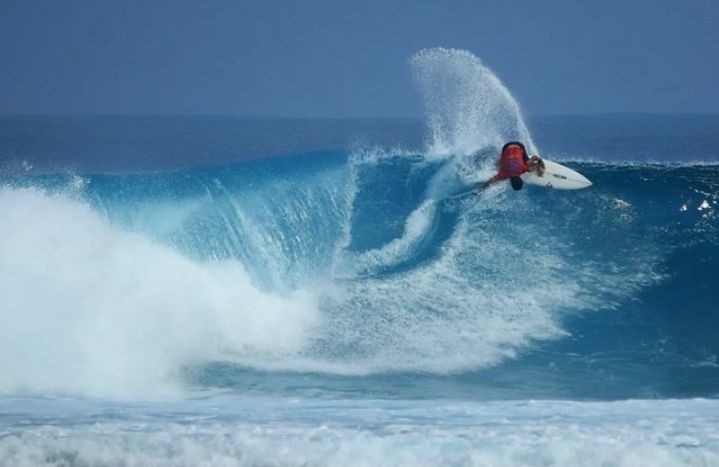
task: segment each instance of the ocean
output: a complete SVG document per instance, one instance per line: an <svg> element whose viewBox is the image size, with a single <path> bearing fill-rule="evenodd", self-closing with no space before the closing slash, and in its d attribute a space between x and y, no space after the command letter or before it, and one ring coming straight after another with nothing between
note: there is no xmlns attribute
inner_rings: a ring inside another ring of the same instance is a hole
<svg viewBox="0 0 719 467"><path fill-rule="evenodd" d="M425 119L296 119L207 116L80 116L0 117L0 465L6 466L430 466L579 465L628 466L719 465L719 311L715 297L719 278L719 115L618 115L526 117L500 80L468 53L435 49L415 55L410 64L425 107ZM549 190L530 186L518 192L500 183L479 196L455 197L493 174L502 142L520 138L533 152L584 173L595 185L582 191Z"/></svg>

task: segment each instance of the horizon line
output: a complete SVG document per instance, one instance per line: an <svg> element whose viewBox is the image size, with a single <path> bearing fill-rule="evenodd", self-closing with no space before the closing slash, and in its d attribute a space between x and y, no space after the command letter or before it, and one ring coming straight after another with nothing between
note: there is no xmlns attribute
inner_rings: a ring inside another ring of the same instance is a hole
<svg viewBox="0 0 719 467"><path fill-rule="evenodd" d="M296 116L280 115L216 113L136 113L128 112L124 113L80 112L73 113L0 113L0 118L59 118L82 117L160 117L164 118L171 117L194 118L225 118L283 120L324 120L335 121L370 120L419 121L424 120L425 116ZM617 116L719 116L719 111L713 112L654 112L633 111L629 112L589 112L585 113L573 112L561 113L557 112L539 113L523 113L523 118L566 117L592 117Z"/></svg>

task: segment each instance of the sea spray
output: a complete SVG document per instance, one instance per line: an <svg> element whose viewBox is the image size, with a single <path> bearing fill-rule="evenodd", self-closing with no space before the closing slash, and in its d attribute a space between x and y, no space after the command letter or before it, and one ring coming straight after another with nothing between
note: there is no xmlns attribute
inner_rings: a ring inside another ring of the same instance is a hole
<svg viewBox="0 0 719 467"><path fill-rule="evenodd" d="M439 48L421 50L410 59L413 76L422 96L428 133L428 155L470 155L485 147L500 147L508 140L521 140L532 153L536 150L527 127L522 118L519 105L508 90L491 70L485 66L477 56L466 50Z"/></svg>

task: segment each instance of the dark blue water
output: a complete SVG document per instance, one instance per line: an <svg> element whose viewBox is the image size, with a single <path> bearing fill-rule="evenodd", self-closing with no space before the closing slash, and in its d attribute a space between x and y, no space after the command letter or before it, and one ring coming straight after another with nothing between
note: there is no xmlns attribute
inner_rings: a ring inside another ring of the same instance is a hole
<svg viewBox="0 0 719 467"><path fill-rule="evenodd" d="M421 119L394 120L388 119L293 119L230 117L168 117L78 116L74 117L0 117L0 158L5 170L22 169L23 161L36 171L129 172L211 166L264 158L324 151L343 151L370 147L399 148L422 153L426 139L425 122ZM623 115L547 116L530 118L530 126L542 152L546 157L561 160L632 162L716 163L719 115L657 115Z"/></svg>

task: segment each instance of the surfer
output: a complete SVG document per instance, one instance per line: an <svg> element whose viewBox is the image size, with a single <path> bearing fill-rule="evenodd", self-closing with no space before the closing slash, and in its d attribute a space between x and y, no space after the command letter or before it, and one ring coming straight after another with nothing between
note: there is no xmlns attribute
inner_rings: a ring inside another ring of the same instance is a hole
<svg viewBox="0 0 719 467"><path fill-rule="evenodd" d="M523 186L523 181L520 176L524 173L535 171L542 177L545 167L544 163L540 157L535 155L529 158L525 147L522 143L516 141L512 141L505 144L502 149L499 164L500 169L498 173L484 183L477 192L485 189L494 183L498 181L509 179L513 190L521 190Z"/></svg>

